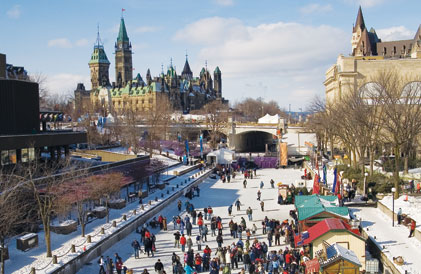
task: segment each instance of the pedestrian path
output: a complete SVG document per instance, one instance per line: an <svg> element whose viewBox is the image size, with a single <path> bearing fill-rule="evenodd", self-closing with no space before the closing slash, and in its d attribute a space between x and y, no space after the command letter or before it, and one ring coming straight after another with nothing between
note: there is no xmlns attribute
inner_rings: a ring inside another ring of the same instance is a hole
<svg viewBox="0 0 421 274"><path fill-rule="evenodd" d="M198 186L201 188L200 197L194 197L191 201L197 210L201 210L205 207L212 206L215 216L221 216L224 228L223 233L223 245L228 245L238 241L230 236L228 224L231 219L239 223L242 217L246 218L248 228L250 228L254 222L258 228L256 235L251 237L255 237L260 241L266 241L266 235L262 235L261 222L265 216L280 220L289 219L289 210L293 209L293 205L278 205L277 200L278 190L275 188L271 188L269 183L270 179L274 179L276 183L281 182L288 184L298 179L302 171L289 169L283 170L269 169L257 170L257 178L246 180L249 181L245 190L242 183L244 179L242 175L237 176L235 180L231 180L231 183L223 183L219 180L211 179L206 180ZM145 269L151 272L158 258L164 265L167 274L172 272L171 265L171 257L174 251L180 258L184 258L180 248L174 248L174 235L175 231L172 221L168 225L168 231L158 231L160 230L147 228L156 235L156 248L155 257L148 257L142 253L139 259L134 258L133 250L130 243L135 239L139 240L140 234L133 233L112 247L102 255L113 257L116 251L123 259L124 265L136 273L140 273ZM160 213L169 220L174 216L186 213L177 211L177 200ZM202 246L202 250L208 244L214 255L217 245L215 238L211 236L209 221L205 221L209 228L208 241ZM89 264L78 272L85 274L97 272L99 268L95 259ZM262 179L265 185L261 191L261 197L265 204L264 212L261 211L260 203L257 199L257 192ZM241 202L240 212L236 210L236 206L233 206L232 216L228 216L228 206L233 204L238 198ZM197 248L195 238L198 234L198 227L193 225L192 238L194 244L193 248L196 254ZM253 211L253 221L249 221L246 214L246 210L249 205ZM287 246L283 242L283 237L281 237L281 246L272 247L268 250L276 250L283 249ZM184 211L184 203L187 199L183 197L182 202ZM245 232L243 236L245 239Z"/></svg>
<svg viewBox="0 0 421 274"><path fill-rule="evenodd" d="M392 228L392 220L380 210L376 208L365 207L363 208L352 208L352 212L356 215L358 219L362 217L362 225L367 234L373 238L381 249L391 262L393 262L393 257L402 256L405 262L405 264L401 266L394 264L401 273L409 273L414 274L421 273L421 262L420 257L421 251L421 243L413 237L408 239L409 230L406 226L400 225L396 225Z"/></svg>

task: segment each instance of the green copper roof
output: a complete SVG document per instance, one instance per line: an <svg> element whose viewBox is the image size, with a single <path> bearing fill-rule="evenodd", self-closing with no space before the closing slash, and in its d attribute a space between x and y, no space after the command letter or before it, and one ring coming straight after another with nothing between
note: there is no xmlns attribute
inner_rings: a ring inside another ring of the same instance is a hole
<svg viewBox="0 0 421 274"><path fill-rule="evenodd" d="M349 215L349 209L346 207L336 207L337 201L337 196L307 195L305 196L295 196L295 206L297 210L298 214L298 219L301 221L316 215L322 212L328 212L345 217Z"/></svg>
<svg viewBox="0 0 421 274"><path fill-rule="evenodd" d="M129 40L126 29L125 25L124 18L121 18L120 27L118 36L117 41L120 42L128 42Z"/></svg>
<svg viewBox="0 0 421 274"><path fill-rule="evenodd" d="M203 75L205 72L205 68L202 68L201 73L200 71L200 75Z"/></svg>
<svg viewBox="0 0 421 274"><path fill-rule="evenodd" d="M91 56L91 58L89 62L89 64L96 64L100 63L105 64L110 64L110 63L108 59L104 50L104 47L101 45L95 45L94 48L94 50Z"/></svg>
<svg viewBox="0 0 421 274"><path fill-rule="evenodd" d="M221 72L218 66L217 66L214 72L220 74L221 74Z"/></svg>
<svg viewBox="0 0 421 274"><path fill-rule="evenodd" d="M167 76L171 77L175 77L176 76L176 72L173 66L170 66L167 72Z"/></svg>

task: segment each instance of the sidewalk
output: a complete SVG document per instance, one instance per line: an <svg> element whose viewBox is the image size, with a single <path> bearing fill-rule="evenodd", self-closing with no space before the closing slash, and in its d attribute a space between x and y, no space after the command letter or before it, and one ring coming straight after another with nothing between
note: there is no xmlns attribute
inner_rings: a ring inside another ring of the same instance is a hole
<svg viewBox="0 0 421 274"><path fill-rule="evenodd" d="M376 208L366 208L352 208L353 213L357 216L358 219L362 218L362 226L369 236L370 236L376 241L378 245L391 262L393 262L393 257L402 256L405 262L405 264L401 266L395 264L396 268L403 273L407 272L413 274L421 273L421 262L420 257L421 251L421 242L413 237L408 239L409 229L402 225L396 225L392 228L392 219Z"/></svg>

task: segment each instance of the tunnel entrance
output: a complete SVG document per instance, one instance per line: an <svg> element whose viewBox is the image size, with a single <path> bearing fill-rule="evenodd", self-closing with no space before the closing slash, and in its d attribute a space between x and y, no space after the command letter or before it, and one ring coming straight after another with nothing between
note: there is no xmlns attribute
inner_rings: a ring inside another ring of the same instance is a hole
<svg viewBox="0 0 421 274"><path fill-rule="evenodd" d="M235 148L236 152L266 152L266 144L267 144L269 151L276 150L276 143L274 143L273 135L269 133L260 131L251 131L249 132L242 133L235 135Z"/></svg>

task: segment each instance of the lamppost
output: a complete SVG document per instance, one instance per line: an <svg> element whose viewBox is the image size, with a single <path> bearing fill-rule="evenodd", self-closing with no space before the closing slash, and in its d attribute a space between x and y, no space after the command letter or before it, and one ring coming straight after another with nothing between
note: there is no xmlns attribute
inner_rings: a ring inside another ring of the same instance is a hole
<svg viewBox="0 0 421 274"><path fill-rule="evenodd" d="M391 189L392 193L392 227L394 227L394 213L395 215L394 210L394 198L395 200L394 195L395 191L396 193L396 188L394 187Z"/></svg>
<svg viewBox="0 0 421 274"><path fill-rule="evenodd" d="M364 182L363 195L366 196L366 184L368 173L366 173L368 172L364 173Z"/></svg>

